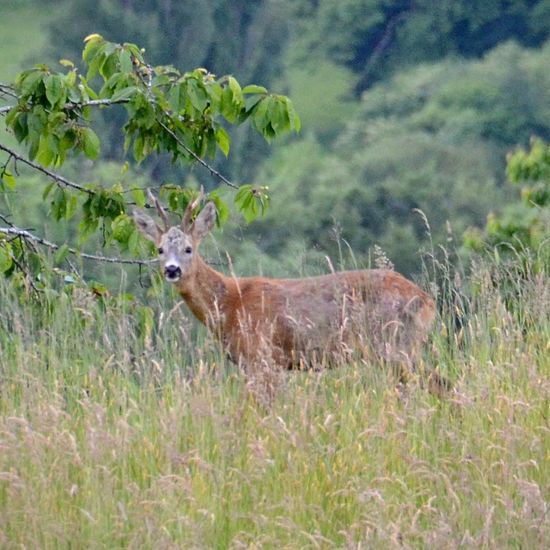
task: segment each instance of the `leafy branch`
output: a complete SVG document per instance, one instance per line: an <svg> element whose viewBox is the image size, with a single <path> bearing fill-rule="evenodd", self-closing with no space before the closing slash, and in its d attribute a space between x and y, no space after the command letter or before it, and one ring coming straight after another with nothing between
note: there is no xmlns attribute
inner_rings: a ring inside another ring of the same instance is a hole
<svg viewBox="0 0 550 550"><path fill-rule="evenodd" d="M0 171L0 197L8 191L17 193L17 162L54 180L44 190L41 200L49 202L49 215L56 221L80 217L77 236L80 243L99 230L104 243L117 241L121 249L137 253L140 238L128 214L129 207L149 207L144 190L118 182L110 186L78 183L50 169L60 167L69 159L82 154L93 161L100 157L101 139L92 128L92 109L122 105L126 112L126 120L122 128L125 137L124 146L138 164L152 155L169 153L174 163L196 163L207 169L219 182L237 191L234 200L248 222L268 207L267 188L249 185L237 186L206 161L219 153L229 156L231 139L226 127L249 122L267 141L290 131L300 131L300 122L288 97L269 93L263 86L251 85L243 87L230 75L217 77L202 68L182 73L172 66L151 67L143 57L143 52L137 45L113 43L96 34L86 38L82 57L87 71L82 74L71 61L61 60L65 70L57 73L45 65L39 65L17 74L13 86L0 85L0 96L13 104L0 107L7 128L25 149L25 153L20 153L0 142L0 150L8 155ZM0 228L0 232L59 251L80 255L91 260L124 263L142 262L81 253L75 248L57 245L15 226ZM159 185L171 211L181 214L194 195L193 191L180 186ZM217 204L220 223L227 218L229 209L214 188L208 198ZM4 264L0 260L0 272L6 272L8 242L4 238L0 243Z"/></svg>
<svg viewBox="0 0 550 550"><path fill-rule="evenodd" d="M97 261L110 263L142 265L150 265L157 262L157 259L145 260L139 260L105 256L86 253L70 247L66 247L66 252L87 259ZM22 229L12 226L8 227L0 227L0 233L24 238L55 251L60 250L65 250L65 245L59 245L36 235L27 230Z"/></svg>
<svg viewBox="0 0 550 550"><path fill-rule="evenodd" d="M22 156L12 149L0 143L0 150L1 150L9 154L8 161L14 159L46 175L58 183L62 185L93 196L95 194L94 190L86 188L81 185L71 181L61 175L57 174L35 162L32 161Z"/></svg>
<svg viewBox="0 0 550 550"><path fill-rule="evenodd" d="M173 137L175 141L195 159L198 163L204 167L213 175L218 179L230 187L237 190L240 188L230 181L224 176L207 163L189 148L179 139L175 133L162 122L160 122L160 126L171 136Z"/></svg>

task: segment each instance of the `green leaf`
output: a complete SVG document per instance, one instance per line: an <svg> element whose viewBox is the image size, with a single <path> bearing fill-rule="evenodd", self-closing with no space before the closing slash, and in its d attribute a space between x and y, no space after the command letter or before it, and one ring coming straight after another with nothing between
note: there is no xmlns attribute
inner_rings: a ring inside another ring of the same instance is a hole
<svg viewBox="0 0 550 550"><path fill-rule="evenodd" d="M65 209L65 219L70 220L75 214L77 210L78 206L78 202L77 197L73 195L69 195L68 198Z"/></svg>
<svg viewBox="0 0 550 550"><path fill-rule="evenodd" d="M39 145L40 141L40 136L36 136L32 139L30 139L29 153L28 154L30 160L34 160L35 159L38 152Z"/></svg>
<svg viewBox="0 0 550 550"><path fill-rule="evenodd" d="M228 78L228 84L230 89L231 89L233 96L233 102L238 104L242 103L243 99L242 92L240 85L234 77L230 76Z"/></svg>
<svg viewBox="0 0 550 550"><path fill-rule="evenodd" d="M268 188L264 186L259 187L246 184L240 187L234 199L235 203L247 222L248 224L257 217L260 212L263 215L267 210L269 205L269 197L267 193Z"/></svg>
<svg viewBox="0 0 550 550"><path fill-rule="evenodd" d="M245 100L245 109L248 115L252 111L255 106L262 100L262 96L256 95L255 96L249 97Z"/></svg>
<svg viewBox="0 0 550 550"><path fill-rule="evenodd" d="M132 189L132 195L137 206L141 208L144 208L146 203L146 199L145 194L142 189L137 188L133 188L135 189Z"/></svg>
<svg viewBox="0 0 550 550"><path fill-rule="evenodd" d="M133 151L134 157L137 162L141 162L146 156L144 151L145 147L144 141L142 135L138 134L135 139L133 145Z"/></svg>
<svg viewBox="0 0 550 550"><path fill-rule="evenodd" d="M54 258L55 263L59 265L60 264L65 260L69 253L69 247L66 243L59 247L59 248L56 252Z"/></svg>
<svg viewBox="0 0 550 550"><path fill-rule="evenodd" d="M236 195L234 201L237 206L239 210L243 215L248 224L255 218L255 213L252 211L253 205L252 185L242 185Z"/></svg>
<svg viewBox="0 0 550 550"><path fill-rule="evenodd" d="M114 239L122 245L121 247L124 251L127 248L128 242L131 236L135 229L135 226L130 218L125 214L121 214L115 218L112 223L112 234Z"/></svg>
<svg viewBox="0 0 550 550"><path fill-rule="evenodd" d="M207 200L214 202L217 212L217 225L220 226L224 224L228 220L230 212L227 203L222 199L217 191L212 191L208 196Z"/></svg>
<svg viewBox="0 0 550 550"><path fill-rule="evenodd" d="M36 156L36 160L40 163L45 166L49 166L54 160L55 154L49 146L48 139L42 135L39 140L38 148Z"/></svg>
<svg viewBox="0 0 550 550"><path fill-rule="evenodd" d="M268 112L271 107L273 101L270 96L266 96L261 100L253 110L252 115L252 124L254 128L260 132L265 136L265 130L269 122L269 116Z"/></svg>
<svg viewBox="0 0 550 550"><path fill-rule="evenodd" d="M22 114L18 106L14 106L10 111L9 110L5 118L5 124L10 127L12 127L17 119Z"/></svg>
<svg viewBox="0 0 550 550"><path fill-rule="evenodd" d="M26 71L20 74L21 78L16 81L16 85L22 97L27 97L33 94L39 85L42 81L44 77L44 72L38 69L31 69L30 71Z"/></svg>
<svg viewBox="0 0 550 550"><path fill-rule="evenodd" d="M189 79L187 83L187 94L193 107L198 111L202 113L208 104L208 99L205 90L201 88L195 79Z"/></svg>
<svg viewBox="0 0 550 550"><path fill-rule="evenodd" d="M179 113L180 107L180 101L181 85L174 85L168 93L168 100L171 110L175 112L175 113Z"/></svg>
<svg viewBox="0 0 550 550"><path fill-rule="evenodd" d="M239 109L236 106L233 100L233 92L229 87L225 87L221 95L220 108L222 115L231 123L235 123Z"/></svg>
<svg viewBox="0 0 550 550"><path fill-rule="evenodd" d="M119 101L128 99L134 96L135 94L140 92L139 88L135 86L131 86L127 87L124 87L118 90L111 98L112 101Z"/></svg>
<svg viewBox="0 0 550 550"><path fill-rule="evenodd" d="M216 129L215 136L216 141L218 145L226 157L228 156L230 148L230 138L228 132L221 126Z"/></svg>
<svg viewBox="0 0 550 550"><path fill-rule="evenodd" d="M290 123L288 118L288 114L284 105L282 101L277 97L271 104L268 110L267 115L270 121L271 126L277 134L282 132L290 128Z"/></svg>
<svg viewBox="0 0 550 550"><path fill-rule="evenodd" d="M83 150L87 157L93 160L97 158L100 150L100 141L98 137L92 129L87 127L83 127L80 131L81 146Z"/></svg>
<svg viewBox="0 0 550 550"><path fill-rule="evenodd" d="M42 133L44 129L47 125L47 116L44 110L41 106L36 106L32 111L27 114L28 133L31 140L37 139Z"/></svg>
<svg viewBox="0 0 550 550"><path fill-rule="evenodd" d="M120 68L121 72L129 74L133 72L133 65L131 57L131 53L128 50L124 49L119 53L119 60Z"/></svg>
<svg viewBox="0 0 550 550"><path fill-rule="evenodd" d="M14 122L12 127L14 134L16 138L19 143L23 142L28 136L29 131L28 126L28 117L27 113L18 113L18 116L14 118Z"/></svg>
<svg viewBox="0 0 550 550"><path fill-rule="evenodd" d="M45 200L48 196L52 189L56 184L55 180L47 184L42 194L42 200Z"/></svg>
<svg viewBox="0 0 550 550"><path fill-rule="evenodd" d="M59 147L60 151L64 152L69 150L75 145L77 137L76 133L73 127L69 127L61 136L59 142Z"/></svg>
<svg viewBox="0 0 550 550"><path fill-rule="evenodd" d="M63 80L61 76L56 74L52 74L47 77L44 82L46 91L46 96L51 106L53 107L62 102L64 103L66 97L66 93L64 84Z"/></svg>
<svg viewBox="0 0 550 550"><path fill-rule="evenodd" d="M65 218L67 210L67 194L63 188L57 187L54 193L51 204L51 213L53 218L58 221Z"/></svg>
<svg viewBox="0 0 550 550"><path fill-rule="evenodd" d="M139 252L140 246L141 233L137 230L134 224L132 224L133 230L129 237L127 242L128 250L134 254L136 254Z"/></svg>
<svg viewBox="0 0 550 550"><path fill-rule="evenodd" d="M118 72L119 65L118 60L118 56L115 52L105 57L99 66L99 73L106 81Z"/></svg>
<svg viewBox="0 0 550 550"><path fill-rule="evenodd" d="M103 46L105 42L102 36L98 34L92 34L87 36L84 40L85 44L82 55L82 59L89 64L95 57L102 45Z"/></svg>
<svg viewBox="0 0 550 550"><path fill-rule="evenodd" d="M2 173L2 180L5 185L6 185L8 189L13 190L16 186L16 181L13 175L10 171L6 170Z"/></svg>
<svg viewBox="0 0 550 550"><path fill-rule="evenodd" d="M300 132L301 128L301 121L297 113L291 100L287 98L285 102L286 106L291 129L296 132Z"/></svg>
<svg viewBox="0 0 550 550"><path fill-rule="evenodd" d="M262 86L254 85L248 85L242 89L242 93L245 94L266 94L268 93L267 89Z"/></svg>
<svg viewBox="0 0 550 550"><path fill-rule="evenodd" d="M0 241L0 272L4 273L10 269L13 265L12 252L12 248L9 242Z"/></svg>

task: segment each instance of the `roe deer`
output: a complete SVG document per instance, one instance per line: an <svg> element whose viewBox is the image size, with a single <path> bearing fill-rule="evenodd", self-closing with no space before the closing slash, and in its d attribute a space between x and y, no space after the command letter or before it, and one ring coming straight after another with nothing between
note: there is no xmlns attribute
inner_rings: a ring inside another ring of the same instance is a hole
<svg viewBox="0 0 550 550"><path fill-rule="evenodd" d="M383 269L357 270L297 279L225 276L207 265L197 252L200 241L213 227L217 214L214 203L208 202L193 222L192 214L200 199L189 204L180 226L170 226L165 211L152 196L164 225L163 229L148 215L139 211L134 212L134 220L140 231L157 245L161 268L167 281L176 285L178 291L194 315L214 333L224 346L231 359L246 369L255 362L266 360L280 368L309 367L346 356L349 351L360 351L364 356L385 360L398 366L401 377L406 378L435 318L435 303L428 294L398 273ZM439 395L449 384L433 371L429 377L429 389Z"/></svg>

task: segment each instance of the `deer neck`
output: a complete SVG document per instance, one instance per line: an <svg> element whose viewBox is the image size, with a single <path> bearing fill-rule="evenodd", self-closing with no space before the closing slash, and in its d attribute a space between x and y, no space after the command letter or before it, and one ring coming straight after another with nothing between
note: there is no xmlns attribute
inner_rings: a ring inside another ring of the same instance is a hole
<svg viewBox="0 0 550 550"><path fill-rule="evenodd" d="M224 297L227 293L227 286L226 277L209 266L198 256L191 270L186 276L182 277L178 283L178 291L192 312L199 321L212 328L219 324L221 315L223 314L223 307Z"/></svg>

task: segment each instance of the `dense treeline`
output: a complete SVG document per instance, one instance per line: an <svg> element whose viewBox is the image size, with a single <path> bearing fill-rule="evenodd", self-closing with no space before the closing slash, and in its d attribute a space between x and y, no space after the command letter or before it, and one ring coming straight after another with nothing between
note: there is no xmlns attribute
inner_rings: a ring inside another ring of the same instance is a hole
<svg viewBox="0 0 550 550"><path fill-rule="evenodd" d="M443 0L435 3L431 0L345 0L337 2L330 0L255 0L249 1L205 0L199 3L170 0L106 0L98 4L89 0L68 2L65 10L52 24L53 52L61 57L72 57L80 51L83 29L92 29L117 41L132 41L143 45L158 64L174 63L183 66L205 66L215 72L231 72L243 79L254 79L269 83L283 67L285 53L304 64L325 57L350 68L358 77L356 89L361 91L396 68L453 55L479 57L502 42L512 39L528 47L538 47L545 41L550 30L550 6L546 0L490 0L481 4L467 0Z"/></svg>
<svg viewBox="0 0 550 550"><path fill-rule="evenodd" d="M550 5L544 0L491 0L484 2L473 2L469 0L397 0L390 2L379 0L346 0L334 3L330 0L310 1L295 2L300 25L303 29L298 40L304 54L314 53L331 58L334 62L348 66L358 77L356 89L361 92L375 81L400 68L421 62L437 60L449 55L469 57L479 57L502 42L513 39L528 47L538 47L547 39L550 28Z"/></svg>

